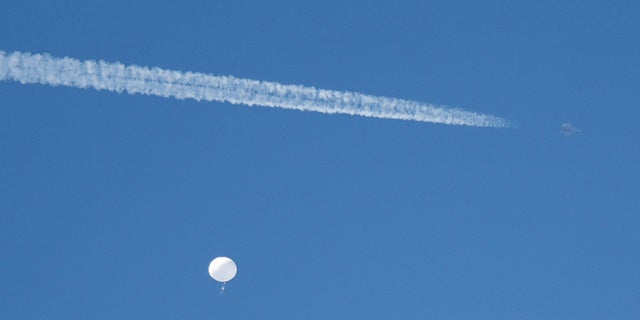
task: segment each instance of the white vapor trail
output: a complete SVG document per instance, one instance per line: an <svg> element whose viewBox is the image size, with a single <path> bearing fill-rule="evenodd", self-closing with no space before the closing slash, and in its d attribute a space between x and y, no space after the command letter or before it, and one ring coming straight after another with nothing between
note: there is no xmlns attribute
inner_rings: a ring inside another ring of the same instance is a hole
<svg viewBox="0 0 640 320"><path fill-rule="evenodd" d="M185 99L226 102L251 106L260 106L318 112L332 114L336 113L390 119L396 119L482 127L510 127L509 123L502 118L446 107L441 107L414 101L370 95L352 92L327 90L297 85L286 85L278 83L237 78L230 76L217 76L200 73L175 71L109 62L88 60L82 61L70 58L58 58L45 54L35 54L16 52L7 54L0 50L0 80L13 80L23 84L34 83L55 86L63 86L120 92L126 91L131 94L142 94Z"/></svg>

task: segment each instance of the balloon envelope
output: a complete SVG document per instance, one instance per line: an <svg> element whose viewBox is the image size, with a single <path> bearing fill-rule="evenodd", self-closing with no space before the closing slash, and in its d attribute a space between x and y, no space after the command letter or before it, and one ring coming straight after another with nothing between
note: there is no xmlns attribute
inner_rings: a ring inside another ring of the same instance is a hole
<svg viewBox="0 0 640 320"><path fill-rule="evenodd" d="M221 282L226 282L234 278L237 272L237 267L234 261L227 257L217 257L211 261L210 265L208 270L211 277L215 280Z"/></svg>

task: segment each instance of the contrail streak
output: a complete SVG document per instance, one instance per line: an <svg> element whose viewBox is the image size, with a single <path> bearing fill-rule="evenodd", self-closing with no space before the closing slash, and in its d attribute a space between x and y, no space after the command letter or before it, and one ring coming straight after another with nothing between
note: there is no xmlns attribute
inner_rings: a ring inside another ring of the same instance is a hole
<svg viewBox="0 0 640 320"><path fill-rule="evenodd" d="M16 52L8 54L0 50L0 80L13 80L24 84L33 83L55 86L63 86L120 92L126 91L131 94L142 94L181 99L194 99L198 101L214 101L253 106L260 106L318 112L332 114L336 113L388 119L396 119L482 127L510 127L508 121L495 116L476 113L453 108L436 106L420 102L342 91L327 90L297 85L287 85L278 83L237 78L230 76L217 76L200 73L175 71L109 62L88 60L82 61L70 58L58 58L45 54L35 54Z"/></svg>

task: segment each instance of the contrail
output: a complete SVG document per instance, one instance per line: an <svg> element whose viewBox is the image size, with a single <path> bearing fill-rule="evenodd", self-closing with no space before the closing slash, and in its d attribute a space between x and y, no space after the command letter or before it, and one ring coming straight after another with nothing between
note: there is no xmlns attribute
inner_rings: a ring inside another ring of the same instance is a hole
<svg viewBox="0 0 640 320"><path fill-rule="evenodd" d="M272 82L244 79L228 76L217 76L201 73L185 72L144 67L92 60L82 61L66 57L62 58L53 57L47 54L35 54L16 52L8 54L0 50L0 80L13 80L23 84L34 83L55 86L63 86L139 94L152 95L182 99L194 99L198 101L214 101L251 106L260 106L335 114L344 114L389 119L395 119L483 127L510 127L509 122L496 116L481 114L454 108L436 106L425 103L401 99L369 95L353 92L328 90L296 85L288 85Z"/></svg>

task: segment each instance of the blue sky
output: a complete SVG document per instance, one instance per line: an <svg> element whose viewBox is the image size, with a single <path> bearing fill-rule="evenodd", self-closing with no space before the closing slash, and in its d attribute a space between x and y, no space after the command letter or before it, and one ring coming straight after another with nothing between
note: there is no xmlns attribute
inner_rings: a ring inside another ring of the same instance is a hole
<svg viewBox="0 0 640 320"><path fill-rule="evenodd" d="M476 128L229 105L8 82L0 82L0 316L9 319L257 319L542 319L636 319L640 314L640 219L638 119L640 5L630 1L380 1L376 2L334 1L303 3L296 1L182 1L178 3L151 1L55 1L7 1L0 5L0 50L41 53L235 76L417 100L501 116L516 122L518 129ZM237 261L239 272L222 297L207 271L209 260L223 254ZM563 122L571 122L583 132L565 138L559 133Z"/></svg>

